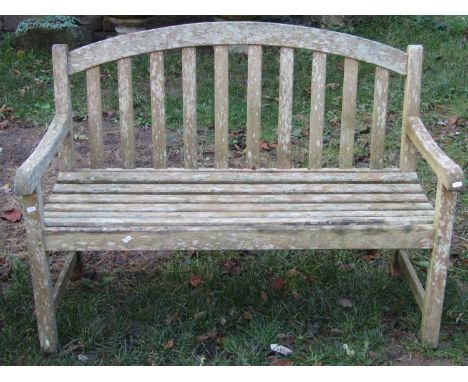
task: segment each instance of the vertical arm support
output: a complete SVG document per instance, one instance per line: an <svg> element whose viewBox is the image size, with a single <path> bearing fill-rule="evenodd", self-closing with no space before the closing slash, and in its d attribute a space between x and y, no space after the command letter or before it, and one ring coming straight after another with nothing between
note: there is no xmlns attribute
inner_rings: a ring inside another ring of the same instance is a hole
<svg viewBox="0 0 468 382"><path fill-rule="evenodd" d="M420 111L420 103L422 72L422 65L423 47L416 45L410 45L407 50L408 60L407 71L407 75L405 83L403 107L403 113L401 141L400 156L400 170L403 172L414 172L416 168L416 148L407 135L406 131L409 117L419 117Z"/></svg>
<svg viewBox="0 0 468 382"><path fill-rule="evenodd" d="M68 71L68 47L64 44L55 44L52 49L53 72L54 80L55 108L57 114L64 114L69 117L70 131L67 135L59 152L60 162L60 171L74 171L75 167L74 148L74 135L72 125L72 115L71 92Z"/></svg>

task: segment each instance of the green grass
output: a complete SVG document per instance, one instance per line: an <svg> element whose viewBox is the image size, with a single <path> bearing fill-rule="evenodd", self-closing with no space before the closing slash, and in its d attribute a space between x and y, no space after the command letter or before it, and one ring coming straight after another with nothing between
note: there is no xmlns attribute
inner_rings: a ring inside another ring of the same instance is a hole
<svg viewBox="0 0 468 382"><path fill-rule="evenodd" d="M181 253L161 262L160 268L150 274L125 272L104 274L96 281L85 279L68 287L58 312L61 353L44 358L38 349L29 272L25 264L15 261L13 270L1 281L10 286L0 306L0 364L79 364L78 353L91 357L85 364L108 365L135 364L218 365L261 365L270 363L269 345L283 341L277 335L286 335L294 340L292 359L296 365L387 364L393 361L386 350L397 343L404 353L422 354L426 360L445 359L454 364L464 364L468 353L466 329L467 295L467 254L462 240L453 248L446 295L441 346L436 352L421 347L416 336L420 322L420 314L406 283L388 277L387 266L389 253L384 252L372 262L363 261L362 253L350 251L259 252L255 253L227 252L189 254ZM465 169L468 163L466 132L467 106L466 64L468 57L465 39L468 22L466 17L385 17L374 18L339 30L391 45L404 50L408 44L423 44L425 49L421 115L440 146ZM11 48L8 35L0 47L0 103L12 108L15 116L25 122L46 126L53 115L53 100L50 55L37 52L18 52ZM310 52L298 51L295 58L295 70L293 118L294 158L298 166L307 166L307 140L301 133L308 128L311 65ZM327 83L337 83L336 89L327 88L324 165L337 166L342 82L343 58L330 56L327 65ZM264 52L262 118L262 139L271 143L276 141L278 77L278 48L266 48ZM373 87L373 67L362 63L359 70L357 130L355 160L364 167L368 159ZM200 48L197 53L198 120L205 142L213 140L213 52ZM245 106L247 61L244 56L230 53L230 131L245 130ZM181 70L180 51L166 54L167 100L168 129L182 131ZM397 166L400 134L403 78L392 74L385 163ZM133 59L135 118L138 127L150 124L148 57ZM102 66L103 110L118 111L115 63ZM73 104L76 116L87 116L83 73L72 79ZM455 233L459 238L467 238L466 210L468 201L466 192L460 196ZM433 199L437 180L425 163L418 161L418 169L425 189ZM414 251L414 257L420 277L424 280L428 251ZM452 131L439 124L455 114L461 122ZM227 260L241 265L241 274L229 274L223 265ZM272 290L271 283L277 276L287 281L281 290ZM197 288L189 288L188 281L193 274L203 280ZM199 343L197 337L216 329L217 336ZM338 303L340 298L352 299L353 307L347 310ZM168 340L175 340L173 348L164 348ZM244 319L245 312L251 313L251 320Z"/></svg>

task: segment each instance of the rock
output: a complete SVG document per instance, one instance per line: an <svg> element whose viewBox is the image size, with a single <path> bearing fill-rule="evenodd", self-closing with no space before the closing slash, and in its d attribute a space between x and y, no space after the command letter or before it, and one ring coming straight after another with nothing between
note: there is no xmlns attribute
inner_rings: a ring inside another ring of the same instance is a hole
<svg viewBox="0 0 468 382"><path fill-rule="evenodd" d="M15 48L22 49L38 49L50 51L53 44L67 44L70 50L91 43L93 39L92 33L86 27L80 26L74 26L61 29L54 29L39 27L32 27L27 29L24 33L14 34L12 40L12 44Z"/></svg>
<svg viewBox="0 0 468 382"><path fill-rule="evenodd" d="M34 16L22 15L24 16L16 15L5 15L7 16L2 16L2 28L1 30L8 32L14 32L21 21L28 19L35 19L39 17L40 16Z"/></svg>
<svg viewBox="0 0 468 382"><path fill-rule="evenodd" d="M75 16L78 21L79 25L85 27L91 31L92 32L94 32L101 31L103 26L103 16L84 15L86 16Z"/></svg>

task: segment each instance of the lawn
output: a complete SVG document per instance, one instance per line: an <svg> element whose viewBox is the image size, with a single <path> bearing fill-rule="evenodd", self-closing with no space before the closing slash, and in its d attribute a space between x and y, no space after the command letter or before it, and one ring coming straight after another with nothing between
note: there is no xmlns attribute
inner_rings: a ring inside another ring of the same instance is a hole
<svg viewBox="0 0 468 382"><path fill-rule="evenodd" d="M467 364L468 358L468 274L468 198L466 192L459 196L439 348L436 352L422 347L417 338L420 321L420 312L405 281L389 275L389 251L313 251L130 253L86 253L84 279L70 284L58 310L60 349L58 354L45 357L39 352L30 278L25 252L23 223L0 220L0 365L267 365L284 362L284 358L270 352L270 343L280 343L295 350L287 360L296 365ZM468 60L468 17L387 17L368 19L336 30L378 41L405 50L408 44L422 44L425 49L421 115L436 140L452 159L466 169L468 162L468 113L466 64ZM0 200L2 206L20 206L10 190L16 169L34 148L52 117L54 108L50 53L17 51L11 47L10 36L6 35L0 46L0 123L8 121L0 131L0 147L4 148L0 178ZM295 59L293 122L293 160L297 167L307 167L311 59L310 52L298 50ZM230 165L245 165L245 140L247 59L245 55L230 52L230 101ZM197 49L198 115L201 164L211 166L213 162L213 70L213 51L208 48ZM264 48L262 111L262 162L266 167L275 158L271 147L276 141L278 102L278 48ZM330 56L327 65L326 115L324 133L324 166L336 167L338 162L343 66L343 58ZM150 135L151 116L149 97L149 57L137 57L133 62L135 119L140 166L150 166L149 148L146 141ZM174 163L178 163L182 128L181 59L179 50L166 55L168 141ZM374 72L373 66L363 63L359 69L358 108L354 160L357 167L368 167ZM112 63L102 66L103 107L108 138L106 142L107 163L117 165L112 154L116 149L118 124L116 65ZM402 102L403 77L392 73L387 123L385 166L398 166ZM83 73L71 78L78 163L86 166L88 153L86 95ZM434 201L437 179L425 162L418 160L418 172L429 197ZM429 251L411 251L419 277L424 280ZM53 253L50 260L55 275L63 259L61 253ZM55 160L44 188L53 181L58 166Z"/></svg>

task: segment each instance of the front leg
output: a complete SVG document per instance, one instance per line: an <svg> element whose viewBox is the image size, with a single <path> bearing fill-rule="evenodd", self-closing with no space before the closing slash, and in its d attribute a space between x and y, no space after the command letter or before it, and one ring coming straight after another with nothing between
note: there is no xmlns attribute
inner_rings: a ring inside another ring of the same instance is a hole
<svg viewBox="0 0 468 382"><path fill-rule="evenodd" d="M448 191L440 181L438 184L435 209L434 228L434 243L428 268L422 312L422 322L420 332L420 337L423 344L435 348L438 346L441 319L445 289L448 264L453 226L457 192Z"/></svg>
<svg viewBox="0 0 468 382"><path fill-rule="evenodd" d="M45 249L42 229L43 225L43 215L42 196L40 187L39 185L32 194L23 196L24 215L27 238L27 243L29 254L29 263L31 271L32 281L35 303L35 307L40 345L41 350L47 353L52 353L56 352L58 344L58 337L55 310L52 279L50 273L48 257Z"/></svg>

